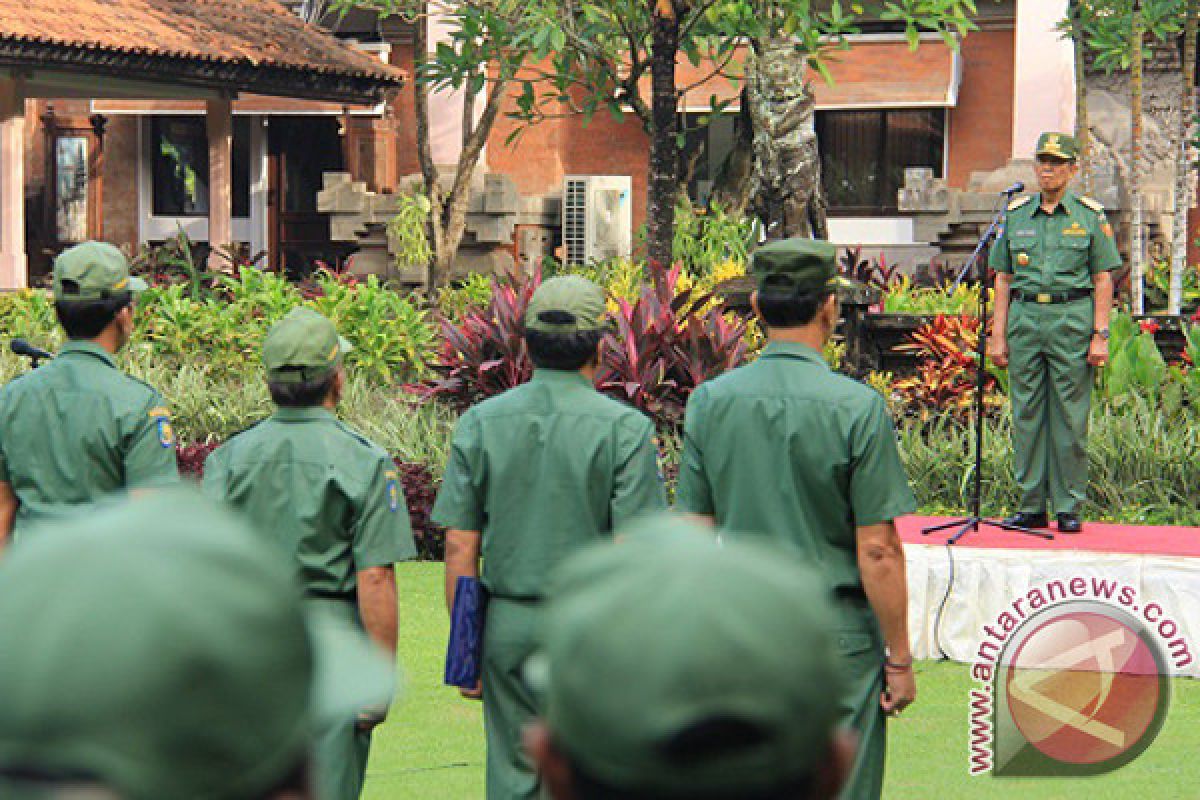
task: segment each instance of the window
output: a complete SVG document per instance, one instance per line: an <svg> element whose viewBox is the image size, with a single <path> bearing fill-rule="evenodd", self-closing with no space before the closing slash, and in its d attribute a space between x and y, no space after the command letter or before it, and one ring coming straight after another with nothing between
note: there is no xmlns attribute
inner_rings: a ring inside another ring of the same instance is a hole
<svg viewBox="0 0 1200 800"><path fill-rule="evenodd" d="M723 173L729 168L729 159L736 147L742 121L740 114L735 111L715 114L707 113L687 113L681 121L686 138L681 160L685 167L691 166L687 188L689 197L698 205L706 205L717 183L724 177Z"/></svg>
<svg viewBox="0 0 1200 800"><path fill-rule="evenodd" d="M942 172L944 152L945 113L943 109L916 110L834 111L817 112L816 127L821 154L823 184L831 213L846 215L878 215L897 214L897 192L904 184L904 169L911 167L931 167L939 177Z"/></svg>
<svg viewBox="0 0 1200 800"><path fill-rule="evenodd" d="M153 196L153 212L154 216L197 217L207 216L209 209L209 165L206 121L203 116L157 116L152 118L151 129ZM246 117L235 117L233 126L232 181L233 217L247 218L250 214L250 120Z"/></svg>

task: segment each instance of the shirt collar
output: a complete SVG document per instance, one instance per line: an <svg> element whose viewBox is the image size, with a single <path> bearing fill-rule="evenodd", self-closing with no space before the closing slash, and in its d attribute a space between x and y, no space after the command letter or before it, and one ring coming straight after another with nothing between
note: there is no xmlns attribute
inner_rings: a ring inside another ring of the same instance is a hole
<svg viewBox="0 0 1200 800"><path fill-rule="evenodd" d="M1058 204L1054 210L1054 214L1058 214L1060 211L1068 216L1071 216L1070 205L1069 201L1072 196L1068 190L1063 195ZM1032 214L1035 216L1039 214L1047 215L1042 206L1042 194L1040 191L1036 196Z"/></svg>
<svg viewBox="0 0 1200 800"><path fill-rule="evenodd" d="M561 370L541 368L535 368L531 382L559 386L584 386L590 388L594 388L593 384L579 372L574 370Z"/></svg>
<svg viewBox="0 0 1200 800"><path fill-rule="evenodd" d="M335 415L328 409L323 406L311 406L307 407L278 407L273 417L282 422L297 422L331 420L336 419Z"/></svg>
<svg viewBox="0 0 1200 800"><path fill-rule="evenodd" d="M70 340L59 350L59 356L68 355L76 353L93 357L102 361L109 367L116 368L116 364L112 355L104 348L90 340Z"/></svg>
<svg viewBox="0 0 1200 800"><path fill-rule="evenodd" d="M795 342L770 341L765 346L760 357L777 357L790 358L817 363L823 366L828 366L822 354L809 346Z"/></svg>

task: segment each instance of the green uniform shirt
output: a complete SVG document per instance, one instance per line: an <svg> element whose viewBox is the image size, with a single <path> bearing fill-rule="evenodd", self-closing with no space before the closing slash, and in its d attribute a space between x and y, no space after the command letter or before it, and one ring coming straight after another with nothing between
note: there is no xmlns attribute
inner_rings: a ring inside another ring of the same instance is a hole
<svg viewBox="0 0 1200 800"><path fill-rule="evenodd" d="M70 341L53 361L16 379L0 390L0 480L10 484L19 502L16 523L18 533L37 518L69 514L77 507L123 489L166 485L178 482L175 437L164 400L152 387L121 372L108 352L90 341Z"/></svg>
<svg viewBox="0 0 1200 800"><path fill-rule="evenodd" d="M883 398L876 391L831 370L818 352L799 344L769 343L758 360L698 387L688 401L677 501L682 511L714 516L719 528L766 534L818 568L836 588L862 588L856 554L856 527L885 522L915 510L916 504L898 455L895 432Z"/></svg>
<svg viewBox="0 0 1200 800"><path fill-rule="evenodd" d="M1119 268L1123 264L1103 209L1093 201L1082 199L1068 191L1052 214L1047 214L1041 207L1041 194L1036 194L1013 203L1008 210L1004 227L991 250L990 265L995 271L1013 274L1012 288L1030 293L1053 292L1092 288L1092 274Z"/></svg>
<svg viewBox="0 0 1200 800"><path fill-rule="evenodd" d="M352 599L357 591L357 571L413 558L416 554L408 513L395 464L385 451L336 418L333 413L322 407L280 408L274 415L231 439L206 458L203 485L206 494L225 501L244 512L258 528L295 556L303 586L310 596Z"/></svg>
<svg viewBox="0 0 1200 800"><path fill-rule="evenodd" d="M530 382L471 408L458 422L443 482L433 513L434 522L449 528L482 531L483 584L495 596L522 599L541 599L549 573L567 554L641 515L666 508L665 493L659 473L652 422L641 413L602 395L580 373L538 369Z"/></svg>

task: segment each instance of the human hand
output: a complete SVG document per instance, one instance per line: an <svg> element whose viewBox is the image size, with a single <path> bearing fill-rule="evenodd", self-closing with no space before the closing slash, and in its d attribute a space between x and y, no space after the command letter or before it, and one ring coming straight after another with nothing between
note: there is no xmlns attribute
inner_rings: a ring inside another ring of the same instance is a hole
<svg viewBox="0 0 1200 800"><path fill-rule="evenodd" d="M911 665L901 668L885 666L885 690L881 696L880 704L883 711L890 716L896 716L914 702L916 695L916 687L915 678Z"/></svg>
<svg viewBox="0 0 1200 800"><path fill-rule="evenodd" d="M1107 363L1109 354L1109 345L1108 340L1098 335L1093 335L1088 351L1087 360L1090 365L1096 367L1102 367Z"/></svg>
<svg viewBox="0 0 1200 800"><path fill-rule="evenodd" d="M386 707L377 709L370 709L362 711L357 715L356 726L360 731L369 732L386 720L388 709Z"/></svg>
<svg viewBox="0 0 1200 800"><path fill-rule="evenodd" d="M475 687L471 689L461 688L459 690L462 697L467 699L478 700L482 700L482 686L481 680L477 682Z"/></svg>
<svg viewBox="0 0 1200 800"><path fill-rule="evenodd" d="M988 358L999 368L1007 368L1009 361L1009 354L1007 342L1005 337L1001 335L995 335L988 341L987 354Z"/></svg>

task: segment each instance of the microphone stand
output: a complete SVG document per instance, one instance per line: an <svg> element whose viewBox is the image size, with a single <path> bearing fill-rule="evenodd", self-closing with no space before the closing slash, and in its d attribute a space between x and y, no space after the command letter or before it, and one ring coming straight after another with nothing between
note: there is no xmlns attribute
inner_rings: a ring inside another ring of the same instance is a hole
<svg viewBox="0 0 1200 800"><path fill-rule="evenodd" d="M993 218L970 258L964 265L953 284L956 289L974 266L980 290L978 317L977 369L975 387L974 417L975 431L974 475L970 508L968 516L923 529L922 536L945 530L957 529L946 541L946 546L952 546L970 533L978 532L983 525L1052 541L1054 535L1048 532L1032 530L983 517L981 513L983 450L985 409L984 398L986 383L986 349L988 310L988 289L982 256L996 236L1007 207L1005 202ZM1001 193L1007 201L1023 188L1018 186Z"/></svg>

